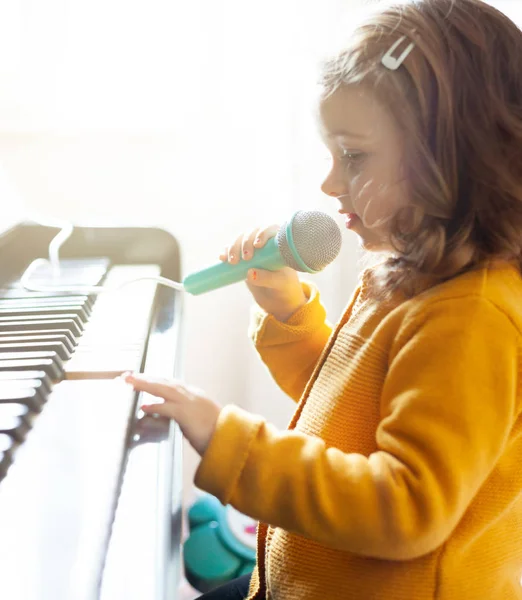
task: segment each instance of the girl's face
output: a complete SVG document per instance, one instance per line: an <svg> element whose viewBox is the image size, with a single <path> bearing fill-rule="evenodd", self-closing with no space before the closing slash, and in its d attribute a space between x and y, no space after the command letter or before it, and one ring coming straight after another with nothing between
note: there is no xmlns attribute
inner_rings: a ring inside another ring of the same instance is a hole
<svg viewBox="0 0 522 600"><path fill-rule="evenodd" d="M407 189L401 170L403 151L400 132L391 116L363 86L342 86L320 103L319 112L320 132L332 158L331 170L321 186L322 192L339 200L339 212L346 215L346 226L358 234L363 249L384 251L391 249L389 238L391 220L399 208L407 204Z"/></svg>

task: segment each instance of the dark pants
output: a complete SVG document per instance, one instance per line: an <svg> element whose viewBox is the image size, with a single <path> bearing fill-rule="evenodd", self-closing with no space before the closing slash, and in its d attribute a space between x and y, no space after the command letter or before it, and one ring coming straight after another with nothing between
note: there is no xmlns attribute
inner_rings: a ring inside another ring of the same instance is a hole
<svg viewBox="0 0 522 600"><path fill-rule="evenodd" d="M211 591L204 594L197 599L199 600L244 600L248 595L249 586L251 574L248 574L233 580Z"/></svg>

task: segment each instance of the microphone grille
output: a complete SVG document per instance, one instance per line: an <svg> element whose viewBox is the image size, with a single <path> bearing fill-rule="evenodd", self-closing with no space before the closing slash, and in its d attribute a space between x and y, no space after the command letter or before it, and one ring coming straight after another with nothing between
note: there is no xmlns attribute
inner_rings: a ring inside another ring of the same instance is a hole
<svg viewBox="0 0 522 600"><path fill-rule="evenodd" d="M299 211L293 216L292 225L292 235L295 247L299 256L306 266L315 271L321 271L337 257L341 249L342 239L340 230L334 219L325 213L318 211ZM289 246L286 233L287 223L283 223L276 237L277 245L285 263L296 271L304 271L297 262L292 251Z"/></svg>

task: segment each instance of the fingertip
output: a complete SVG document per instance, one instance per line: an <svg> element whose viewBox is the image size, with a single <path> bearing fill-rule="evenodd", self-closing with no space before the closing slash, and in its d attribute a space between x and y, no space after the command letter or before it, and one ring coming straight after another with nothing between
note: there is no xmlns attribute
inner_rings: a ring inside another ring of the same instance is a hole
<svg viewBox="0 0 522 600"><path fill-rule="evenodd" d="M172 418L172 408L167 406L165 402L161 403L151 404L144 404L140 407L144 414L149 415L156 415L165 417Z"/></svg>
<svg viewBox="0 0 522 600"><path fill-rule="evenodd" d="M153 414L157 413L161 410L162 404L144 404L140 407L143 412L144 412L148 414Z"/></svg>

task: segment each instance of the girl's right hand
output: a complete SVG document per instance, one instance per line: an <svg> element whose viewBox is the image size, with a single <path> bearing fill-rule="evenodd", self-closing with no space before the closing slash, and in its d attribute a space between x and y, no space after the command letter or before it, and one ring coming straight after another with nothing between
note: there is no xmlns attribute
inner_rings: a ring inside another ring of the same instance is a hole
<svg viewBox="0 0 522 600"><path fill-rule="evenodd" d="M302 306L308 302L296 271L287 266L276 271L263 270L255 268L249 270L246 282L255 300L260 307L280 321L285 321ZM232 264L236 264L242 259L247 261L252 259L255 250L263 247L269 239L275 236L280 228L277 224L266 228L258 228L250 233L239 236L232 245L228 246L219 258Z"/></svg>

